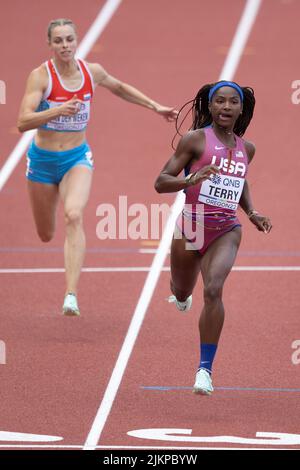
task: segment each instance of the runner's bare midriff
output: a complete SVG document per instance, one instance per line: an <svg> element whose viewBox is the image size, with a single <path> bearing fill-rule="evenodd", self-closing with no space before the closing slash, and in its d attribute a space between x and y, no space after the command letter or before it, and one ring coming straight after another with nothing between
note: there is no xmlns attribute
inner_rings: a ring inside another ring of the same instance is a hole
<svg viewBox="0 0 300 470"><path fill-rule="evenodd" d="M58 132L49 130L38 129L37 133L35 137L35 142L38 147L46 150L55 151L65 151L80 146L86 139L86 132L59 132L59 140L58 137Z"/></svg>

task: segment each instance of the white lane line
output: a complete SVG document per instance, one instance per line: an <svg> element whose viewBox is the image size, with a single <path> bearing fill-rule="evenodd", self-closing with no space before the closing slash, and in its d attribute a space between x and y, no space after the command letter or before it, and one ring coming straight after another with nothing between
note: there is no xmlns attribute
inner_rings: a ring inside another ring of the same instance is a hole
<svg viewBox="0 0 300 470"><path fill-rule="evenodd" d="M8 268L4 268L0 270L0 274L18 274L55 273L65 273L65 268ZM82 268L81 272L95 273L99 273L104 272L104 273L111 272L146 272L150 271L151 267L85 267L87 268Z"/></svg>
<svg viewBox="0 0 300 470"><path fill-rule="evenodd" d="M88 450L95 449L99 440L117 393L133 348L155 288L169 249L177 215L183 208L185 197L181 191L176 196L172 211L168 220L159 246L134 313L127 333L109 382L85 443L83 449ZM239 40L245 45L256 17L260 4L260 0L247 0L244 11L236 31L240 31L239 36ZM234 74L242 53L244 49L236 48L234 41L231 46L222 71L220 77L221 79L225 78L230 80ZM236 34L233 40L236 41Z"/></svg>
<svg viewBox="0 0 300 470"><path fill-rule="evenodd" d="M234 266L232 270L235 271L275 271L300 271L300 266Z"/></svg>
<svg viewBox="0 0 300 470"><path fill-rule="evenodd" d="M190 446L182 447L160 446L133 446L101 445L97 445L94 449L111 450L109 449L124 450L188 450L280 450L291 450L291 448L274 447L262 448L255 447L254 445L251 447L243 447L241 444L241 447L188 447ZM82 449L82 445L11 445L0 445L0 448L21 448L28 449L32 448L45 449L51 448L52 449ZM298 449L297 447L293 446L293 449Z"/></svg>
<svg viewBox="0 0 300 470"><path fill-rule="evenodd" d="M232 80L233 75L234 76L244 49L257 16L259 9L261 5L261 0L248 0L234 37L232 42L230 51L222 71L220 75L220 79L228 80Z"/></svg>
<svg viewBox="0 0 300 470"><path fill-rule="evenodd" d="M300 271L300 266L234 266L231 271L248 272L280 272L285 271L287 272ZM118 272L122 273L135 272L150 272L152 268L151 266L147 267L87 267L82 269L82 272L93 273L101 273ZM0 270L0 274L32 274L65 273L65 268L4 268ZM170 267L164 266L159 270L165 272L170 272Z"/></svg>
<svg viewBox="0 0 300 470"><path fill-rule="evenodd" d="M0 191L1 191L25 152L36 131L35 130L31 130L25 133L24 133L15 147L7 159L0 171Z"/></svg>
<svg viewBox="0 0 300 470"><path fill-rule="evenodd" d="M77 50L77 56L78 56L84 59L87 55L103 31L120 4L122 0L107 0L105 4L99 13L94 22L91 26L83 39L80 43ZM0 171L0 191L1 191L21 159L37 130L31 130L24 133L4 164Z"/></svg>
<svg viewBox="0 0 300 470"><path fill-rule="evenodd" d="M60 441L64 439L63 437L58 436L42 435L36 434L22 433L16 432L0 431L0 441L5 441L26 442L39 442Z"/></svg>
<svg viewBox="0 0 300 470"><path fill-rule="evenodd" d="M145 316L146 311L150 302L162 268L166 257L174 227L175 222L181 208L182 199L184 197L181 193L181 197L176 198L175 202L171 209L171 213L167 222L165 228L158 250L154 258L134 313L128 330L106 390L83 448L85 450L94 450L98 442L101 433L105 424L121 382L138 334Z"/></svg>
<svg viewBox="0 0 300 470"><path fill-rule="evenodd" d="M157 252L157 248L142 248L137 251L141 254L155 254ZM171 251L169 250L168 250L169 252Z"/></svg>

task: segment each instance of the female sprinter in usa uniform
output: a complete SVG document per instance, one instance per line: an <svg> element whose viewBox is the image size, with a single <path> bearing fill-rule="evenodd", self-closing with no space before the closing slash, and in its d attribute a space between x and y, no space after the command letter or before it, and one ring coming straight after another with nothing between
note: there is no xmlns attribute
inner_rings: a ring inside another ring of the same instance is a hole
<svg viewBox="0 0 300 470"><path fill-rule="evenodd" d="M66 290L63 308L64 315L80 315L76 295L79 278L85 251L85 236L82 222L83 210L88 200L92 178L93 162L91 151L86 141L85 131L90 115L90 106L95 87L99 85L105 87L118 96L128 101L148 108L155 111L169 121L175 120L178 112L172 108L160 105L129 85L121 82L107 73L100 64L89 64L82 60L75 59L77 43L76 27L71 20L60 19L50 22L48 29L48 42L54 57L32 71L29 76L18 119L18 130L22 132L32 129L38 130L28 152L27 174L29 195L38 235L42 241L47 242L51 240L54 234L56 209L59 197L63 200L66 229L66 236L64 249L66 278Z"/></svg>
<svg viewBox="0 0 300 470"><path fill-rule="evenodd" d="M192 302L192 293L200 271L203 279L204 291L204 306L199 320L200 343L200 362L194 386L194 392L210 396L213 390L211 376L212 366L224 320L224 309L222 301L222 292L224 283L234 263L241 239L241 225L236 215L238 204L244 210L253 224L261 231L268 233L271 229L271 221L254 210L246 178L248 166L254 156L255 148L253 144L241 138L246 130L252 118L255 104L254 94L252 88L242 87L233 82L221 81L201 88L193 101L193 123L192 130L182 137L174 154L167 163L154 184L157 192L174 192L184 189L186 193L186 204L178 219L171 248L171 290L174 295L168 300L174 302L180 311L189 310ZM185 173L185 178L177 178L183 169Z"/></svg>

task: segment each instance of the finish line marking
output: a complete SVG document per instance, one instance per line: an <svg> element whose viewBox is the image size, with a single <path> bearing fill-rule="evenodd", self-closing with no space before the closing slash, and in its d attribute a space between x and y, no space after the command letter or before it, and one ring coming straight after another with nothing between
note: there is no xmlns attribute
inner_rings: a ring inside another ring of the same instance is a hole
<svg viewBox="0 0 300 470"><path fill-rule="evenodd" d="M281 272L286 271L291 272L296 271L300 271L300 266L234 266L231 271L246 272ZM0 274L40 274L65 273L65 268L4 268L0 270ZM151 269L151 267L86 267L82 268L82 272L91 273L96 273L121 272L125 273L130 272L149 272ZM160 272L170 272L170 267L162 267Z"/></svg>
<svg viewBox="0 0 300 470"><path fill-rule="evenodd" d="M232 447L228 446L226 447L218 447L214 446L208 447L204 447L176 446L141 446L104 445L97 445L94 450L162 450L165 454L165 450L176 450L174 451L183 450L246 450L279 450L279 447L260 448L256 447ZM8 445L0 445L0 448L25 449L76 449L81 450L83 445L12 445L6 444ZM281 446L280 450L291 450L291 448L282 448Z"/></svg>
<svg viewBox="0 0 300 470"><path fill-rule="evenodd" d="M245 387L214 387L215 390L224 391L246 391L269 392L296 392L300 393L300 388L267 388ZM184 386L141 386L140 388L147 391L175 391L190 390L194 389L192 387Z"/></svg>

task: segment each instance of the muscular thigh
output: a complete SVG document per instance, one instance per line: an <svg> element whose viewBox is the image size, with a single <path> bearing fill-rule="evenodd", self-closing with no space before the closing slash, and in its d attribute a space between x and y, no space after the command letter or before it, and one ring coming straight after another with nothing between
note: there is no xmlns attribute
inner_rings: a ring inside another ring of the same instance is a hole
<svg viewBox="0 0 300 470"><path fill-rule="evenodd" d="M226 233L212 243L201 259L201 272L203 279L205 285L212 280L218 281L222 285L231 270L237 254L241 239L241 227L237 227Z"/></svg>
<svg viewBox="0 0 300 470"><path fill-rule="evenodd" d="M92 171L85 166L81 165L77 165L66 173L64 177L59 186L59 191L63 202L65 210L72 209L74 208L81 211L83 210L87 202L89 197L92 179Z"/></svg>
<svg viewBox="0 0 300 470"><path fill-rule="evenodd" d="M31 206L33 214L37 229L40 234L44 232L48 233L52 233L55 228L55 217L57 205L59 197L58 190L58 186L55 184L48 184L36 182L28 180L27 182L30 201Z"/></svg>
<svg viewBox="0 0 300 470"><path fill-rule="evenodd" d="M171 250L171 279L177 289L184 290L192 290L197 280L199 274L201 257L200 256L198 250L188 249L193 247L187 241L184 236L177 238L175 236L172 241ZM177 229L175 231L175 235L178 234Z"/></svg>

